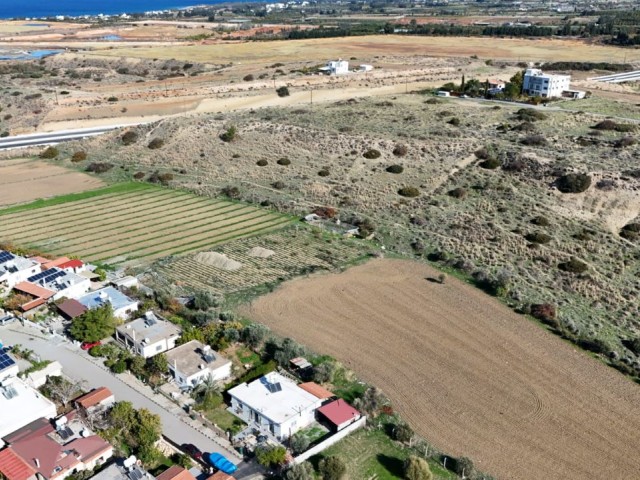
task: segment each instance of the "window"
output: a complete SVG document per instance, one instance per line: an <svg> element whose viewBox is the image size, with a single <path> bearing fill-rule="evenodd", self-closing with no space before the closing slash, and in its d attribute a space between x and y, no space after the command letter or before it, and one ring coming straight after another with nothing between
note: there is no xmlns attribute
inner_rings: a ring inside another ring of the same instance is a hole
<svg viewBox="0 0 640 480"><path fill-rule="evenodd" d="M162 345L158 345L156 348L156 352L158 352L162 349Z"/></svg>

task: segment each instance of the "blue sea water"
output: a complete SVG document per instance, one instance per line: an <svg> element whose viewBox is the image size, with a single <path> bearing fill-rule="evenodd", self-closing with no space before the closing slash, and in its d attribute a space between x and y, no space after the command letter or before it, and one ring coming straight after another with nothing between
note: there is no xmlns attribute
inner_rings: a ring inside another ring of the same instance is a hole
<svg viewBox="0 0 640 480"><path fill-rule="evenodd" d="M0 0L0 18L31 18L50 17L59 15L70 16L95 15L100 14L110 15L126 13L140 13L148 11L172 9L196 5L215 4L222 0L210 0Z"/></svg>

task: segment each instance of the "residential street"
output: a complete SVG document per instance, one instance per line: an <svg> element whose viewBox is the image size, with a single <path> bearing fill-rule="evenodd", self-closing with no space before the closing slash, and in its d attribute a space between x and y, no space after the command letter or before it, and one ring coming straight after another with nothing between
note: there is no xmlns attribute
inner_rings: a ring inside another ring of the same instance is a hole
<svg viewBox="0 0 640 480"><path fill-rule="evenodd" d="M104 386L110 389L118 401L124 400L132 402L136 408L146 408L160 416L163 427L163 434L176 444L191 443L204 452L219 452L238 465L237 478L252 478L260 473L260 468L253 462L246 465L225 439L221 439L197 422L193 420L181 409L162 395L153 393L149 387L141 384L131 375L125 374L116 376L103 366L100 359L93 359L78 347L59 337L47 338L40 331L14 323L9 326L0 327L0 338L6 346L19 344L32 350L44 360L56 360L62 364L64 374L72 379L84 382L84 386L88 389Z"/></svg>

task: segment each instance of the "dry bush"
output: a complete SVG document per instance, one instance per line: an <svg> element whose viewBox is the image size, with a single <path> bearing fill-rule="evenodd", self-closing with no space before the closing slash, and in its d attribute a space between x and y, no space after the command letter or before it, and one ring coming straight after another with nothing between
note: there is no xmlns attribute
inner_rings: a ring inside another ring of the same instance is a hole
<svg viewBox="0 0 640 480"><path fill-rule="evenodd" d="M140 171L138 172L136 172L133 176L134 179L139 180L143 179L145 175L145 173Z"/></svg>
<svg viewBox="0 0 640 480"><path fill-rule="evenodd" d="M536 216L530 220L530 223L540 226L549 226L550 224L549 220L546 217L542 216Z"/></svg>
<svg viewBox="0 0 640 480"><path fill-rule="evenodd" d="M164 140L160 138L153 138L148 145L148 148L151 149L157 149L161 148L164 144Z"/></svg>
<svg viewBox="0 0 640 480"><path fill-rule="evenodd" d="M620 232L620 236L628 240L635 241L640 239L640 223L629 223L622 228Z"/></svg>
<svg viewBox="0 0 640 480"><path fill-rule="evenodd" d="M83 161L87 159L87 155L86 152L82 151L77 151L72 155L71 160L73 163L77 163Z"/></svg>
<svg viewBox="0 0 640 480"><path fill-rule="evenodd" d="M99 174L105 173L113 168L113 164L104 162L94 162L87 165L86 170L88 172Z"/></svg>
<svg viewBox="0 0 640 480"><path fill-rule="evenodd" d="M166 186L174 179L174 175L171 173L160 173L156 171L151 174L147 179L148 182L153 183L159 183Z"/></svg>
<svg viewBox="0 0 640 480"><path fill-rule="evenodd" d="M520 143L527 146L543 146L547 144L547 142L544 136L539 134L535 134L533 135L528 135L524 138L520 140Z"/></svg>
<svg viewBox="0 0 640 480"><path fill-rule="evenodd" d="M287 166L291 164L291 162L288 158L284 157L281 158L277 160L277 164L283 166Z"/></svg>
<svg viewBox="0 0 640 480"><path fill-rule="evenodd" d="M395 174L399 174L403 172L404 170L403 166L396 164L395 164L386 168L386 172Z"/></svg>
<svg viewBox="0 0 640 480"><path fill-rule="evenodd" d="M592 179L589 175L580 173L570 173L559 177L556 181L556 185L560 192L565 193L580 193L586 191L591 184Z"/></svg>
<svg viewBox="0 0 640 480"><path fill-rule="evenodd" d="M405 145L400 144L395 146L392 152L394 156L401 157L407 155L408 151L408 149L406 145Z"/></svg>
<svg viewBox="0 0 640 480"><path fill-rule="evenodd" d="M127 146L132 144L136 142L138 139L138 133L132 130L128 130L130 131L125 132L121 138L122 143Z"/></svg>
<svg viewBox="0 0 640 480"><path fill-rule="evenodd" d="M412 198L417 197L421 194L418 188L414 187L403 187L398 190L398 194L404 197Z"/></svg>
<svg viewBox="0 0 640 480"><path fill-rule="evenodd" d="M39 157L43 159L51 159L55 158L59 155L59 151L56 147L52 146L48 146L44 151L40 153Z"/></svg>
<svg viewBox="0 0 640 480"><path fill-rule="evenodd" d="M448 192L448 195L454 198L461 199L465 198L467 194L467 190L463 188L459 187L454 189L453 189Z"/></svg>
<svg viewBox="0 0 640 480"><path fill-rule="evenodd" d="M525 239L530 242L536 244L546 244L550 242L552 238L548 234L541 232L534 232L525 235Z"/></svg>
<svg viewBox="0 0 640 480"><path fill-rule="evenodd" d="M633 137L623 137L615 142L613 146L617 149L625 148L633 145L637 142L636 141Z"/></svg>
<svg viewBox="0 0 640 480"><path fill-rule="evenodd" d="M268 161L264 159L261 159L256 162L256 165L261 167L266 166L268 165Z"/></svg>
<svg viewBox="0 0 640 480"><path fill-rule="evenodd" d="M558 324L556 319L557 317L556 309L555 305L547 303L541 304L532 304L530 307L530 312L533 317L545 323L553 326L557 326Z"/></svg>
<svg viewBox="0 0 640 480"><path fill-rule="evenodd" d="M376 159L380 157L381 156L381 152L379 150L375 149L369 149L363 153L363 157L367 159Z"/></svg>
<svg viewBox="0 0 640 480"><path fill-rule="evenodd" d="M495 158L490 158L488 159L483 161L478 164L481 168L493 170L498 168L501 166L501 162L499 159Z"/></svg>
<svg viewBox="0 0 640 480"><path fill-rule="evenodd" d="M243 81L250 82L248 81L253 81L255 78L253 74L249 74L243 77Z"/></svg>
<svg viewBox="0 0 640 480"><path fill-rule="evenodd" d="M538 110L530 108L524 108L516 111L516 118L522 121L533 122L541 120L545 120L547 117L544 113Z"/></svg>
<svg viewBox="0 0 640 480"><path fill-rule="evenodd" d="M588 265L574 257L566 262L561 262L563 263L558 264L558 268L563 271L570 273L579 274L584 272L588 270Z"/></svg>

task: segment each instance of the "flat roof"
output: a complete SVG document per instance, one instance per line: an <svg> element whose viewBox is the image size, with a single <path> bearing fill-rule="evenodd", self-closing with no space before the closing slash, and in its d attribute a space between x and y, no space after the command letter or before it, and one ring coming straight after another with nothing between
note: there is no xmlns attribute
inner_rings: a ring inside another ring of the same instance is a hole
<svg viewBox="0 0 640 480"><path fill-rule="evenodd" d="M295 383L277 372L272 372L248 384L244 383L229 390L229 394L277 424L282 424L290 418L317 405L319 401L317 397L302 389Z"/></svg>
<svg viewBox="0 0 640 480"><path fill-rule="evenodd" d="M165 355L170 366L176 365L180 372L190 377L201 370L200 366L204 364L207 369L212 371L231 363L232 362L214 350L209 349L208 354L214 358L209 363L204 356L204 351L205 345L197 340L192 340L165 353Z"/></svg>
<svg viewBox="0 0 640 480"><path fill-rule="evenodd" d="M79 303L83 305L88 309L94 309L102 306L109 302L114 310L124 308L136 302L122 293L114 287L109 286L89 293L77 299Z"/></svg>
<svg viewBox="0 0 640 480"><path fill-rule="evenodd" d="M6 273L14 273L28 269L40 265L36 261L22 257L0 249L0 276Z"/></svg>
<svg viewBox="0 0 640 480"><path fill-rule="evenodd" d="M146 317L142 317L117 327L117 331L124 335L131 337L133 339L135 334L135 341L139 344L143 339L148 338L150 343L154 343L160 340L174 336L179 335L181 330L178 326L170 322L163 320L152 314L155 320L150 320Z"/></svg>
<svg viewBox="0 0 640 480"><path fill-rule="evenodd" d="M0 438L4 437L32 422L43 417L48 418L53 418L56 414L56 405L43 396L20 379L14 377L7 386L0 387Z"/></svg>
<svg viewBox="0 0 640 480"><path fill-rule="evenodd" d="M56 292L63 290L69 287L86 281L86 278L80 276L74 273L68 272L56 267L49 268L42 272L28 278L27 281Z"/></svg>

